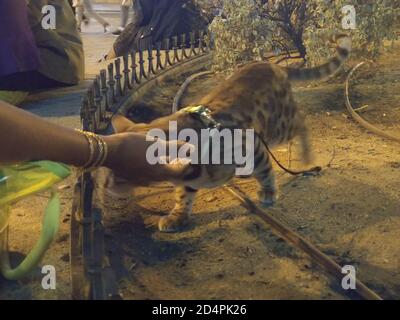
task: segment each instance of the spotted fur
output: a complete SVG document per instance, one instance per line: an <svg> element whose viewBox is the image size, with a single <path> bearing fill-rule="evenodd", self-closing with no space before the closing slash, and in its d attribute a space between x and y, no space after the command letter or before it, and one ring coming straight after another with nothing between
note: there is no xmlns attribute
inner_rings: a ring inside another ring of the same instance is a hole
<svg viewBox="0 0 400 320"><path fill-rule="evenodd" d="M197 104L206 106L211 110L213 118L221 124L223 128L236 129L246 129L253 128L259 136L255 140L255 169L253 175L260 185L259 198L262 205L271 206L275 203L276 193L275 180L270 158L260 138L264 140L271 148L290 141L296 137L300 138L303 158L304 162L309 162L311 157L308 139L308 131L305 125L304 116L299 110L294 100L290 81L301 80L315 80L334 74L341 66L350 53L351 43L349 37L340 35L336 38L338 55L320 67L305 69L297 69L285 68L265 62L255 62L244 66L200 100ZM236 165L192 165L191 169L175 182L177 186L175 209L169 214L159 220L159 230L166 232L174 232L180 230L188 220L197 191L202 188L213 188L227 183L235 174ZM204 124L186 112L181 111L169 116L158 119L149 124L135 124L120 116L114 119L114 125L117 131L137 131L146 132L152 128L158 128L168 132L169 120L177 121L179 130L190 128L197 130L204 129Z"/></svg>

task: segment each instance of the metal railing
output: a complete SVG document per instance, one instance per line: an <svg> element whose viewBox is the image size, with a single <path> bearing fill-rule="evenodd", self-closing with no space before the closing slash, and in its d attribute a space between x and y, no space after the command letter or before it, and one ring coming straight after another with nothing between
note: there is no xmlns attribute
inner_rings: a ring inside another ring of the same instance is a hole
<svg viewBox="0 0 400 320"><path fill-rule="evenodd" d="M102 70L85 93L81 109L81 117L83 130L105 134L105 130L108 126L113 115L118 112L121 107L131 103L129 99L138 90L147 83L172 69L176 66L183 65L188 62L199 58L209 53L209 45L204 31L197 31L186 35L176 36L158 43L154 46L150 44L146 49L134 50L109 64L107 70ZM94 182L91 173L86 173L79 177L75 187L74 202L71 220L71 250L70 254L71 266L72 296L76 299L116 299L120 298L114 275L104 252L104 237L103 214L101 209L93 203L94 193Z"/></svg>
<svg viewBox="0 0 400 320"><path fill-rule="evenodd" d="M134 50L109 64L107 70L101 70L99 75L94 79L93 83L88 89L84 97L81 110L81 116L84 130L95 132L104 129L104 125L111 115L115 113L128 97L144 84L170 68L184 63L208 53L209 49L208 41L206 41L206 35L204 31L192 32L188 35L175 36L170 39L166 39L162 42L158 42L155 46L151 45L144 49Z"/></svg>

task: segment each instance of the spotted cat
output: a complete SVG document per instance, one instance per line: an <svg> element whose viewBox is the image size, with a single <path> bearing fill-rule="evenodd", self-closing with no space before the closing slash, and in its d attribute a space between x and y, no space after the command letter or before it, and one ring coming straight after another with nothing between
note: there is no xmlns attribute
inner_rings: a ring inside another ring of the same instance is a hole
<svg viewBox="0 0 400 320"><path fill-rule="evenodd" d="M270 206L274 204L276 195L276 189L274 176L269 155L263 142L272 148L289 141L296 137L300 139L303 160L307 163L311 159L308 134L303 115L298 109L292 94L291 81L302 80L315 80L327 77L337 72L348 57L351 50L351 39L345 35L339 35L334 37L337 45L337 55L321 66L313 68L303 69L286 68L265 62L253 62L242 67L226 80L201 99L197 104L206 107L211 111L211 117L224 128L235 129L244 129L253 128L257 134L255 138L254 151L254 171L253 175L260 185L259 200L263 206ZM189 171L176 181L176 206L169 215L162 217L159 221L159 230L165 232L175 232L181 229L188 220L197 191L202 188L213 188L227 183L235 174L236 165L192 165ZM191 128L199 131L204 128L204 122L187 112L180 111L172 115L158 119L148 124L136 124L121 116L117 116L113 120L114 129L118 132L127 131L146 132L153 128L158 128L168 133L169 121L176 121L179 129Z"/></svg>

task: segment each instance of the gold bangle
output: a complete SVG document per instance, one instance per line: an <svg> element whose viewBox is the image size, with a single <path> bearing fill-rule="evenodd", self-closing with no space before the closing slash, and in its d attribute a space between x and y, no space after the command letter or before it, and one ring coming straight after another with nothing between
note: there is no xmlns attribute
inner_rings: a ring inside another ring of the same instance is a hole
<svg viewBox="0 0 400 320"><path fill-rule="evenodd" d="M104 139L99 136L97 136L100 140L103 145L103 150L104 148L103 155L103 156L98 164L99 167L103 166L108 157L108 146L106 142L105 143Z"/></svg>
<svg viewBox="0 0 400 320"><path fill-rule="evenodd" d="M92 164L91 169L95 168L100 161L104 150L103 146L97 137L98 136L93 135L91 136L95 139L98 149L97 156L93 163Z"/></svg>
<svg viewBox="0 0 400 320"><path fill-rule="evenodd" d="M82 166L80 167L85 168L86 168L90 166L92 164L94 157L95 153L94 142L92 136L88 135L83 131L79 129L75 129L75 131L80 133L84 135L89 145L89 158L87 162Z"/></svg>
<svg viewBox="0 0 400 320"><path fill-rule="evenodd" d="M93 167L99 167L103 165L108 155L108 147L104 140L98 135L91 133L87 133L89 134L95 139L99 148L99 152L98 156L96 160L93 164Z"/></svg>
<svg viewBox="0 0 400 320"><path fill-rule="evenodd" d="M89 161L82 167L83 171L87 171L86 172L94 170L96 168L103 166L103 165L106 160L108 156L108 146L104 140L98 135L91 132L84 131L80 130L76 130L81 133L86 137L89 142L90 148L90 154ZM97 157L95 157L94 142L95 140L98 147L98 150Z"/></svg>
<svg viewBox="0 0 400 320"><path fill-rule="evenodd" d="M105 150L105 144L103 140L97 135L93 135L93 137L96 141L99 149L97 158L94 162L92 166L93 168L100 167L102 164L102 159L104 158Z"/></svg>

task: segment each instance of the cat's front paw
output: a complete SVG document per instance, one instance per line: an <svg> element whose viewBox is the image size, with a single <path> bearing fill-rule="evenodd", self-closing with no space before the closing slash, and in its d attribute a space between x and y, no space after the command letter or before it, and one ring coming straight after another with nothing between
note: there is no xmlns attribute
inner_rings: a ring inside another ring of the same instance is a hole
<svg viewBox="0 0 400 320"><path fill-rule="evenodd" d="M263 208L269 208L274 206L276 202L276 193L275 191L267 190L263 190L259 192L258 193L259 202Z"/></svg>
<svg viewBox="0 0 400 320"><path fill-rule="evenodd" d="M160 231L163 232L168 233L172 233L179 232L183 227L185 225L186 219L172 215L168 215L168 216L161 217L159 220L158 226Z"/></svg>

